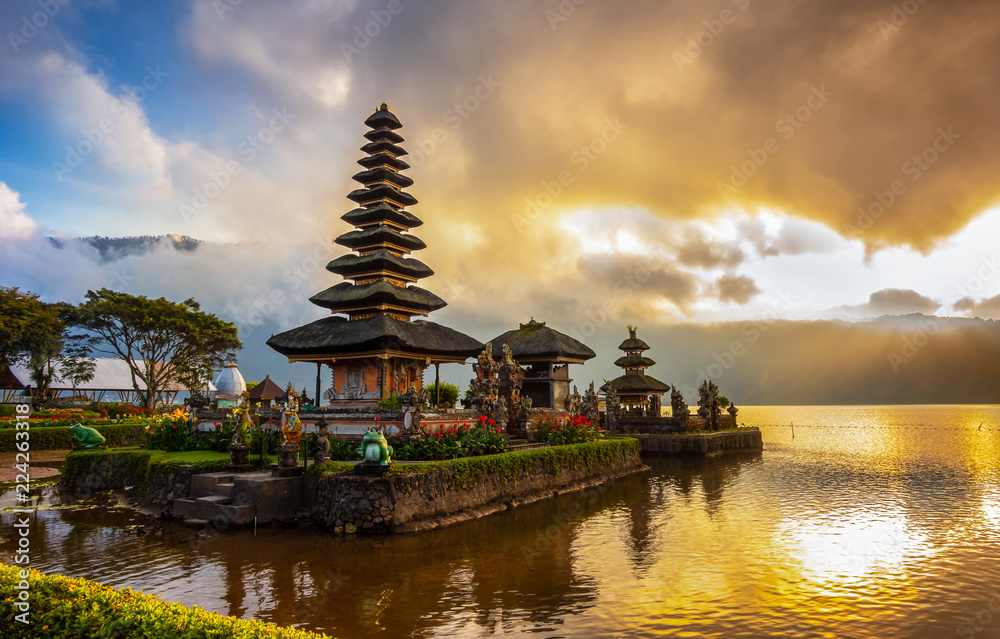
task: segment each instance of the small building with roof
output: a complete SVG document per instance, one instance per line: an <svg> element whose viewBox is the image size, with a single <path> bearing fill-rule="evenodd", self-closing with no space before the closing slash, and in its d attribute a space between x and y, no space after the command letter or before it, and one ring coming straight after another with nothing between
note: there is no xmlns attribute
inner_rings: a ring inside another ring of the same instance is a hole
<svg viewBox="0 0 1000 639"><path fill-rule="evenodd" d="M503 358L503 345L509 346L513 356L519 365L525 368L521 391L522 396L531 398L533 408L552 408L562 410L566 408L572 380L569 376L568 364L582 364L596 356L595 352L583 343L532 318L527 324L520 324L518 329L508 331L491 340L493 358L498 360Z"/></svg>
<svg viewBox="0 0 1000 639"><path fill-rule="evenodd" d="M244 379L238 368L237 364L233 362L229 362L222 367L214 382L217 392L213 398L213 403L220 407L230 407L238 405L241 400L242 393L246 391L246 384Z"/></svg>
<svg viewBox="0 0 1000 639"><path fill-rule="evenodd" d="M248 396L250 404L264 409L271 408L272 404L279 402L286 395L287 391L283 389L274 382L266 375L265 379L250 390Z"/></svg>
<svg viewBox="0 0 1000 639"><path fill-rule="evenodd" d="M642 414L652 417L659 417L663 394L671 389L669 385L644 374L647 368L653 366L656 362L642 354L650 347L636 336L637 328L628 325L629 337L617 347L626 353L615 361L615 365L623 369L625 374L603 385L600 390L606 393L609 388L614 389L627 413Z"/></svg>

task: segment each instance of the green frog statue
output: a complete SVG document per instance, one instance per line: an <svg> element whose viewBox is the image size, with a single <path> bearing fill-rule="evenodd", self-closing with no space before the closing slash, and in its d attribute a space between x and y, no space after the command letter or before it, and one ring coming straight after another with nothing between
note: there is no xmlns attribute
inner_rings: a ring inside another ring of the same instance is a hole
<svg viewBox="0 0 1000 639"><path fill-rule="evenodd" d="M391 456L394 452L392 446L390 446L382 433L376 429L372 428L366 432L357 451L363 458L363 464L368 465L373 465L376 463L383 467L388 466L391 462Z"/></svg>
<svg viewBox="0 0 1000 639"><path fill-rule="evenodd" d="M74 439L74 449L91 449L100 447L105 444L105 437L99 433L96 429L88 427L84 427L79 424L75 424L68 429L72 432Z"/></svg>

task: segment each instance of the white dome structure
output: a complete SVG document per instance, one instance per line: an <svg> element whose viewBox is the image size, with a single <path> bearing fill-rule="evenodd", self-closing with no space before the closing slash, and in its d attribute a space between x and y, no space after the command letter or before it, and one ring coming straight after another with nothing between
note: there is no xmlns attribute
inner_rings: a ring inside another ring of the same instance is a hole
<svg viewBox="0 0 1000 639"><path fill-rule="evenodd" d="M238 396L247 390L245 381L242 375L239 371L236 363L231 362L224 365L214 382L215 387L218 389L218 395Z"/></svg>

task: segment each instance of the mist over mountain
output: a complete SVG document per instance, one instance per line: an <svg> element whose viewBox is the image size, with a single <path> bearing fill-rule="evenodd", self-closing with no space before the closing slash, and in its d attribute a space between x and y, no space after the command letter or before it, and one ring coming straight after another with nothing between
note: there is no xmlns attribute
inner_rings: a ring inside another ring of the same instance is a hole
<svg viewBox="0 0 1000 639"><path fill-rule="evenodd" d="M173 235L116 237L98 236L71 238L65 238L47 237L48 241L56 248L67 248L74 244L91 247L97 250L101 263L117 261L130 256L138 256L146 254L165 246L170 247L178 251L192 252L202 245L202 241L186 236L174 234Z"/></svg>

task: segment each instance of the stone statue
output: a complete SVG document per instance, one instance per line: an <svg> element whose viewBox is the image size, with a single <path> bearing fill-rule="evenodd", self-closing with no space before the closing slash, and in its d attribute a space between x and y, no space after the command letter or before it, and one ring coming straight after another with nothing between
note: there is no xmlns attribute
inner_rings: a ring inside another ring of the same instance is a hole
<svg viewBox="0 0 1000 639"><path fill-rule="evenodd" d="M506 400L504 397L499 397L494 406L492 417L498 427L504 427L507 423L509 413Z"/></svg>
<svg viewBox="0 0 1000 639"><path fill-rule="evenodd" d="M328 424L322 417L317 423L318 430L316 440L318 446L318 450L315 456L314 460L316 464L321 464L330 460L330 448Z"/></svg>
<svg viewBox="0 0 1000 639"><path fill-rule="evenodd" d="M249 404L249 392L245 391L241 394L242 400L240 405L233 409L233 415L236 419L236 426L231 443L233 445L244 445L249 443L248 440L249 431L252 427L252 422L249 416L250 409Z"/></svg>
<svg viewBox="0 0 1000 639"><path fill-rule="evenodd" d="M288 400L283 412L284 418L281 430L283 438L283 445L298 447L302 432L302 425L298 415L299 404L298 399L298 393L293 389L288 391Z"/></svg>
<svg viewBox="0 0 1000 639"><path fill-rule="evenodd" d="M606 409L606 414L608 430L612 434L617 434L622 412L622 406L619 397L614 389L608 382L605 401Z"/></svg>
<svg viewBox="0 0 1000 639"><path fill-rule="evenodd" d="M364 436L362 441L357 450L357 453L362 456L364 464L369 465L377 464L381 466L388 466L391 462L391 455L394 454L393 448L388 443L383 434L376 429L373 428L368 430Z"/></svg>
<svg viewBox="0 0 1000 639"><path fill-rule="evenodd" d="M74 441L74 449L91 449L104 446L105 442L105 437L95 429L90 427L84 427L79 424L75 424L68 429L73 433Z"/></svg>
<svg viewBox="0 0 1000 639"><path fill-rule="evenodd" d="M582 399L579 393L576 384L573 387L573 393L568 396L566 403L566 410L567 414L574 415L578 414L581 409Z"/></svg>
<svg viewBox="0 0 1000 639"><path fill-rule="evenodd" d="M738 412L738 408L735 406L736 405L731 403L728 408L727 411L735 420L736 417Z"/></svg>
<svg viewBox="0 0 1000 639"><path fill-rule="evenodd" d="M579 414L592 422L596 422L599 418L599 399L592 380L583 398L580 408Z"/></svg>

